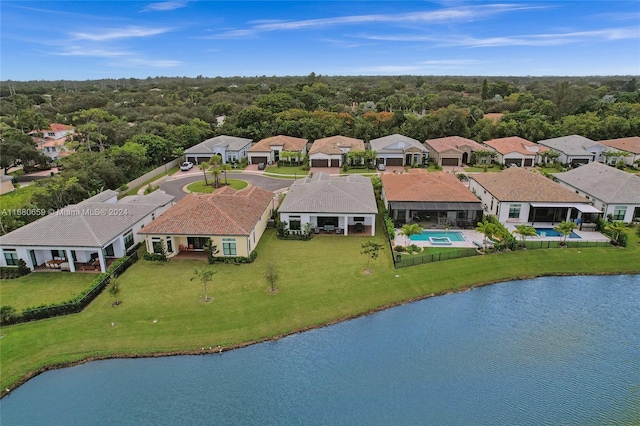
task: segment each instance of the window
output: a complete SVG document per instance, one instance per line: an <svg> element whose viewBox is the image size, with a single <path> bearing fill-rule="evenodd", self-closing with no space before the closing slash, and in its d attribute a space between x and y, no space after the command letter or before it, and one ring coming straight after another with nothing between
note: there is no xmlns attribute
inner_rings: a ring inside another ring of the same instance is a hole
<svg viewBox="0 0 640 426"><path fill-rule="evenodd" d="M234 153L228 153L227 156L227 162L236 162L237 160L237 153L233 152Z"/></svg>
<svg viewBox="0 0 640 426"><path fill-rule="evenodd" d="M516 218L516 219L520 217L521 208L521 204L511 204L509 208L509 218Z"/></svg>
<svg viewBox="0 0 640 426"><path fill-rule="evenodd" d="M53 137L55 136L55 133L53 132L48 132L47 135Z"/></svg>
<svg viewBox="0 0 640 426"><path fill-rule="evenodd" d="M365 220L365 218L363 217L354 217L354 222L364 222Z"/></svg>
<svg viewBox="0 0 640 426"><path fill-rule="evenodd" d="M4 255L7 267L8 266L17 266L18 264L18 259L16 251L12 249L5 249L4 251Z"/></svg>
<svg viewBox="0 0 640 426"><path fill-rule="evenodd" d="M236 246L236 242L235 238L224 238L222 239L223 245L223 255L228 256L233 256L237 255Z"/></svg>
<svg viewBox="0 0 640 426"><path fill-rule="evenodd" d="M125 249L127 249L134 245L134 237L131 229L124 235L124 241Z"/></svg>
<svg viewBox="0 0 640 426"><path fill-rule="evenodd" d="M614 220L619 221L624 220L624 218L626 214L627 207L625 206L615 206L614 210L613 219Z"/></svg>
<svg viewBox="0 0 640 426"><path fill-rule="evenodd" d="M153 253L158 254L163 254L164 250L163 246L162 239L158 238L152 238L152 243Z"/></svg>
<svg viewBox="0 0 640 426"><path fill-rule="evenodd" d="M172 239L169 235L166 240L167 242L167 252L169 253L173 253Z"/></svg>
<svg viewBox="0 0 640 426"><path fill-rule="evenodd" d="M52 259L62 259L66 260L66 252L63 250L51 250Z"/></svg>
<svg viewBox="0 0 640 426"><path fill-rule="evenodd" d="M301 230L301 221L300 216L290 216L290 220L289 227L290 230Z"/></svg>

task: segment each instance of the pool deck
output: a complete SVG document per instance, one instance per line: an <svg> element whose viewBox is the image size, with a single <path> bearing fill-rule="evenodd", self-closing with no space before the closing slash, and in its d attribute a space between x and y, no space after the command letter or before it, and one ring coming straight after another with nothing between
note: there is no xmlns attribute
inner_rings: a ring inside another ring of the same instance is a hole
<svg viewBox="0 0 640 426"><path fill-rule="evenodd" d="M474 230L466 229L428 229L425 231L444 232L461 232L466 240L462 242L456 242L452 241L451 244L433 244L429 241L412 241L408 245L406 237L399 235L399 229L396 229L396 236L394 240L394 245L405 246L413 244L420 247L464 248L476 248L474 241L482 243L484 235ZM568 241L597 242L605 242L611 239L598 232L576 230L572 231L581 238L567 238ZM564 238L561 236L559 237L527 237L527 241L560 241ZM552 228L558 224L544 223L536 223L535 228ZM516 229L514 224L507 224L506 227L512 233ZM514 235L519 241L520 239L515 233Z"/></svg>

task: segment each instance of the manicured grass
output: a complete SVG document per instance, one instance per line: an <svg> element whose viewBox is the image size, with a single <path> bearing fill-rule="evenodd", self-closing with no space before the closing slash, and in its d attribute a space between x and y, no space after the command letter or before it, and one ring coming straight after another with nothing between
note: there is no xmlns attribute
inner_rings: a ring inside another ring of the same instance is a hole
<svg viewBox="0 0 640 426"><path fill-rule="evenodd" d="M466 172L483 172L485 171L483 166L471 166L469 167L465 167L464 170ZM498 172L502 171L502 169L496 165L492 165L487 167L487 172Z"/></svg>
<svg viewBox="0 0 640 426"><path fill-rule="evenodd" d="M34 272L27 275L16 279L0 281L0 304L12 306L18 313L26 308L39 306L44 304L48 304L67 301L88 287L93 280L97 278L98 274L86 273L48 272Z"/></svg>
<svg viewBox="0 0 640 426"><path fill-rule="evenodd" d="M141 260L120 277L122 306L112 307L112 298L106 291L81 313L2 328L1 374L0 389L9 387L30 373L52 365L64 364L89 358L122 355L195 352L219 345L226 347L269 338L359 315L406 301L492 282L544 275L563 274L640 273L640 248L637 235L630 232L630 248L600 248L529 250L452 260L397 270L393 269L389 251L379 223L375 237L329 235L315 237L310 241L278 241L273 230L267 230L257 248L259 255L254 263L239 266L219 264L211 266L216 272L208 294L215 299L209 303L202 303L203 287L191 279L195 267L205 266L204 261L172 260L166 263L152 263ZM371 262L372 275L362 273L368 260L359 252L361 243L370 239L384 243L384 249L378 260ZM280 271L277 294L271 296L262 275L267 261L275 261Z"/></svg>
<svg viewBox="0 0 640 426"><path fill-rule="evenodd" d="M282 166L280 167L273 165L268 167L265 171L265 175L266 174L272 173L270 174L288 175L292 177L296 176L301 177L308 175L309 171L307 170L303 170L301 166Z"/></svg>
<svg viewBox="0 0 640 426"><path fill-rule="evenodd" d="M550 174L559 173L562 171L555 167L540 167L538 166L534 169L541 172L545 172Z"/></svg>
<svg viewBox="0 0 640 426"><path fill-rule="evenodd" d="M209 184L207 185L204 180L192 183L187 186L187 190L197 193L211 193L215 190L211 184L212 181L208 181ZM228 178L227 181L230 187L239 190L244 188L248 186L248 182L241 180ZM225 181L224 176L220 180L224 186Z"/></svg>

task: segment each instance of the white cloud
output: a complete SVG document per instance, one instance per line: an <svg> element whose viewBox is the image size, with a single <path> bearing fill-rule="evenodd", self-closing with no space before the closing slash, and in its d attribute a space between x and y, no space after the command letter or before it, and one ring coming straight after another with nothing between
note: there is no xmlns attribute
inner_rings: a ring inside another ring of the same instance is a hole
<svg viewBox="0 0 640 426"><path fill-rule="evenodd" d="M60 51L51 51L43 52L49 55L58 56L67 56L90 57L125 57L131 55L131 52L120 50L94 49L86 48L79 46L71 46Z"/></svg>
<svg viewBox="0 0 640 426"><path fill-rule="evenodd" d="M478 38L470 36L455 36L445 37L425 35L395 35L391 36L363 35L362 38L371 40L405 42L433 42L443 47L454 46L475 48L480 47L530 46L552 46L589 41L605 41L627 39L635 39L640 37L640 27L628 27L586 31L560 33L506 36L483 38Z"/></svg>
<svg viewBox="0 0 640 426"><path fill-rule="evenodd" d="M547 8L547 6L530 6L514 4L488 4L490 5L457 7L431 11L422 11L398 14L377 14L344 16L293 21L279 20L260 20L248 22L253 26L246 29L228 30L211 38L227 38L251 36L261 32L295 30L317 28L321 28L329 26L352 25L377 23L400 24L413 23L411 24L439 23L466 22L502 13L524 10Z"/></svg>
<svg viewBox="0 0 640 426"><path fill-rule="evenodd" d="M173 30L169 28L147 28L132 26L123 28L112 29L102 33L91 33L81 32L71 33L71 36L79 40L102 41L139 37L147 37L165 33Z"/></svg>
<svg viewBox="0 0 640 426"><path fill-rule="evenodd" d="M152 3L146 6L143 10L143 12L164 11L170 11L185 7L188 5L188 1L166 1L164 2L160 2Z"/></svg>

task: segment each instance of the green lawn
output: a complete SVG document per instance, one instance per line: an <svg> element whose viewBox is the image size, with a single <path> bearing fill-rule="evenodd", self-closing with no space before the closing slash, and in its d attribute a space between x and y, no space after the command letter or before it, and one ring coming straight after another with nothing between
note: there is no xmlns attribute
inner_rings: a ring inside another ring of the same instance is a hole
<svg viewBox="0 0 640 426"><path fill-rule="evenodd" d="M89 358L141 354L198 352L202 348L218 346L230 347L277 336L359 315L406 301L486 283L534 276L562 274L640 273L640 248L636 234L631 235L629 248L607 248L530 250L465 258L394 270L382 229L379 224L375 237L330 235L314 237L311 241L282 241L276 239L274 230L267 230L257 248L259 255L254 264L238 265L215 264L211 267L217 272L209 289L213 302L202 303L202 285L190 280L194 269L205 265L203 261L171 260L166 263L152 263L141 260L120 277L122 306L112 307L113 299L106 291L81 313L2 328L1 374L0 389L10 387L29 374L51 365L61 365ZM379 260L371 262L372 275L363 274L367 259L360 253L360 244L369 238L385 244ZM277 294L270 295L262 274L267 261L274 261L281 271Z"/></svg>
<svg viewBox="0 0 640 426"><path fill-rule="evenodd" d="M187 186L187 190L198 193L211 193L215 190L211 184L212 180L209 180L207 185L204 180L192 183ZM228 178L227 183L233 188L239 190L244 188L248 186L248 182L241 180ZM224 185L225 181L224 177L221 177L220 182Z"/></svg>
<svg viewBox="0 0 640 426"><path fill-rule="evenodd" d="M466 172L483 172L485 171L483 166L471 166L469 167L465 167L464 170ZM503 170L498 166L494 164L491 164L493 165L487 167L487 172L499 172Z"/></svg>
<svg viewBox="0 0 640 426"><path fill-rule="evenodd" d="M165 175L169 176L174 174L175 173L179 170L179 166L176 166L169 169L168 169L166 173L162 173L146 181L142 184L134 188L129 188L125 195L136 195L138 191L142 188L159 179L163 176Z"/></svg>
<svg viewBox="0 0 640 426"><path fill-rule="evenodd" d="M287 175L291 177L297 176L302 177L308 175L309 171L302 170L302 166L283 166L279 167L275 165L271 165L273 166L268 166L266 170L265 169L265 174L274 174Z"/></svg>
<svg viewBox="0 0 640 426"><path fill-rule="evenodd" d="M83 273L49 272L35 272L30 274L16 279L0 281L0 304L12 306L18 313L26 308L47 304L67 301L88 287L99 274Z"/></svg>

